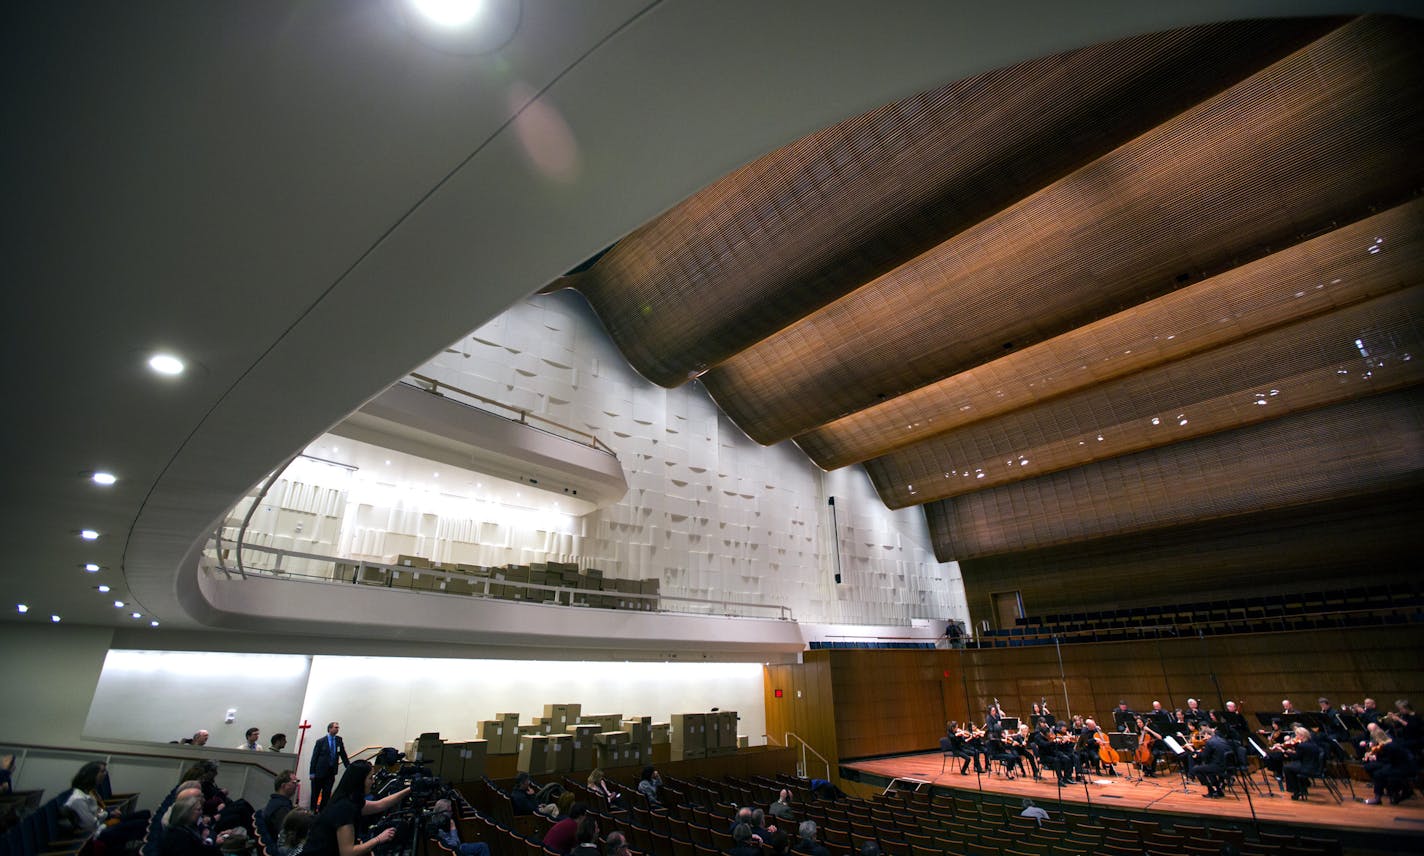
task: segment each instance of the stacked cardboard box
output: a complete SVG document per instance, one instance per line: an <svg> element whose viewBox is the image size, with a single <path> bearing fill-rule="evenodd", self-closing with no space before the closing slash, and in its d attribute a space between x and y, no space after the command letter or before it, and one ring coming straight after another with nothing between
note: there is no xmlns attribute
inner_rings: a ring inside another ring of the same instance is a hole
<svg viewBox="0 0 1424 856"><path fill-rule="evenodd" d="M564 774L571 772L573 768L573 736L566 734L553 734L548 737L548 756L546 772Z"/></svg>
<svg viewBox="0 0 1424 856"><path fill-rule="evenodd" d="M737 747L737 715L735 711L720 711L704 715L707 728L706 753L708 757L735 754Z"/></svg>
<svg viewBox="0 0 1424 856"><path fill-rule="evenodd" d="M630 735L624 731L606 731L594 735L595 754L594 765L600 768L610 768L624 766L629 766L634 763L631 759L635 756L631 750Z"/></svg>
<svg viewBox="0 0 1424 856"><path fill-rule="evenodd" d="M488 750L490 754L516 754L519 750L518 713L497 713L495 719L478 723L480 737L488 742Z"/></svg>
<svg viewBox="0 0 1424 856"><path fill-rule="evenodd" d="M581 713L574 724L590 724L599 725L599 732L612 732L621 730L622 714L593 714Z"/></svg>
<svg viewBox="0 0 1424 856"><path fill-rule="evenodd" d="M531 735L520 735L517 769L535 775L550 772L551 754L549 746L550 737L543 735Z"/></svg>
<svg viewBox="0 0 1424 856"><path fill-rule="evenodd" d="M572 736L572 756L571 769L576 770L590 770L595 767L594 750L594 738L599 732L599 726L590 724L578 724L566 726L566 733Z"/></svg>
<svg viewBox="0 0 1424 856"><path fill-rule="evenodd" d="M406 760L413 762L420 761L429 762L430 772L440 775L437 769L441 764L443 749L443 743L438 732L422 733L416 740L406 742L405 749Z"/></svg>
<svg viewBox="0 0 1424 856"><path fill-rule="evenodd" d="M661 723L652 723L650 731L652 744L656 746L661 745L670 744L670 723L665 722Z"/></svg>
<svg viewBox="0 0 1424 856"><path fill-rule="evenodd" d="M575 724L579 721L581 710L581 704L569 703L561 704L544 704L543 709L544 718L552 723L553 733L565 733L570 725Z"/></svg>
<svg viewBox="0 0 1424 856"><path fill-rule="evenodd" d="M465 782L478 781L485 773L488 744L484 739L457 743L449 742L443 744L438 775L452 782Z"/></svg>
<svg viewBox="0 0 1424 856"><path fill-rule="evenodd" d="M670 741L671 746L670 757L673 761L706 757L706 746L707 734L705 714L701 713L671 714Z"/></svg>
<svg viewBox="0 0 1424 856"><path fill-rule="evenodd" d="M637 757L637 763L643 765L652 763L651 716L633 718L625 718L622 723L622 729L630 734L630 745Z"/></svg>

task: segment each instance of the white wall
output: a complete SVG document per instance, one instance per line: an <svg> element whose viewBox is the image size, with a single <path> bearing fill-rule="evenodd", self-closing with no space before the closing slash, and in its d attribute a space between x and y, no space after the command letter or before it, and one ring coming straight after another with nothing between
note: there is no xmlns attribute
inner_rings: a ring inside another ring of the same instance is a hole
<svg viewBox="0 0 1424 856"><path fill-rule="evenodd" d="M202 728L210 731L210 746L233 748L242 742L247 727L260 727L264 743L274 733L285 732L295 747L299 716L306 693L310 657L288 654L112 650L106 656L84 727L86 738L137 740L163 743L187 737ZM234 723L224 723L226 710L237 709Z"/></svg>
<svg viewBox="0 0 1424 856"><path fill-rule="evenodd" d="M652 715L655 721L667 721L670 713L704 711L713 707L740 712L739 733L748 735L753 746L762 744L765 727L763 665L756 663L621 663L599 662L476 660L317 656L313 659L307 697L300 716L316 725L309 734L320 734L329 721L339 721L349 752L364 746L400 746L423 732L438 732L447 740L476 739L478 721L492 719L497 712L520 712L522 724L542 715L544 703L579 703L586 713Z"/></svg>
<svg viewBox="0 0 1424 856"><path fill-rule="evenodd" d="M526 299L436 357L420 371L454 385L596 435L618 452L631 489L619 503L579 519L572 535L530 531L507 536L492 564L543 560L579 561L621 578L661 578L663 594L771 602L792 606L798 620L903 625L916 618L968 618L958 564L935 562L923 513L917 509L890 511L880 502L861 466L824 474L792 443L758 446L726 418L698 383L667 391L639 377L616 350L580 296L565 292ZM836 496L842 585L833 583L835 559L827 498Z"/></svg>

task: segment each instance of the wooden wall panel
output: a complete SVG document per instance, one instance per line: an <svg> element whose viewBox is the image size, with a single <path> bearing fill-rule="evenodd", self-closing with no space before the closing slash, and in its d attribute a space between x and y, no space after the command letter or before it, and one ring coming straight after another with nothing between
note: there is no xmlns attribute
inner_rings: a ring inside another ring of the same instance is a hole
<svg viewBox="0 0 1424 856"><path fill-rule="evenodd" d="M1401 568L1408 567L1415 551L1414 530L1418 513L1417 490L1387 492L1343 502L1328 502L1071 545L960 562L972 619L994 621L990 592L1019 589L1028 616L1312 591L1395 581Z"/></svg>
<svg viewBox="0 0 1424 856"><path fill-rule="evenodd" d="M934 749L946 719L963 719L966 707L974 710L973 719L981 721L983 710L996 696L1009 715L1024 715L1044 695L1056 714L1083 713L1110 724L1110 712L1122 698L1135 710L1147 709L1155 698L1169 708L1183 706L1189 696L1200 698L1203 708L1218 708L1223 698L1238 701L1246 712L1278 710L1281 698L1290 698L1302 709L1313 710L1315 699L1322 694L1343 705L1371 695L1385 708L1397 697L1424 701L1424 625L1402 627L1300 632L1061 646L1068 696L1066 708L1057 652L1053 645L1009 649L909 651L839 650L809 653L829 662L837 755L842 759ZM804 667L769 666L772 670Z"/></svg>
<svg viewBox="0 0 1424 856"><path fill-rule="evenodd" d="M764 669L765 681L765 712L769 742L785 743L788 732L797 735L829 760L833 779L838 781L837 760L836 703L831 676L830 662L826 651L811 651L804 655L802 664L767 665ZM778 688L784 693L780 699L774 696ZM821 774L812 769L811 774L817 776ZM794 772L794 763L787 772Z"/></svg>

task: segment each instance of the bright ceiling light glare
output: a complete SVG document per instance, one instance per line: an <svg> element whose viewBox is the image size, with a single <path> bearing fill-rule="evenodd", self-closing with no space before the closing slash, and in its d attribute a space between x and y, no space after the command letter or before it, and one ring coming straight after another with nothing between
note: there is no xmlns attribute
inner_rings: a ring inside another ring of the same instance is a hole
<svg viewBox="0 0 1424 856"><path fill-rule="evenodd" d="M98 531L90 529L84 529L79 532L80 537L84 540L89 541L95 541L100 537L100 533Z"/></svg>
<svg viewBox="0 0 1424 856"><path fill-rule="evenodd" d="M62 617L57 614L52 614L49 619L54 623L59 623Z"/></svg>
<svg viewBox="0 0 1424 856"><path fill-rule="evenodd" d="M151 621L150 622L150 626L155 628L159 626L159 621L157 620L153 620Z"/></svg>
<svg viewBox="0 0 1424 856"><path fill-rule="evenodd" d="M148 359L148 366L152 371L165 376L176 376L182 374L185 369L185 363L176 356L165 353L156 353Z"/></svg>
<svg viewBox="0 0 1424 856"><path fill-rule="evenodd" d="M106 585L99 585L96 590L102 593L107 593L111 590L110 586Z"/></svg>
<svg viewBox="0 0 1424 856"><path fill-rule="evenodd" d="M409 0L411 6L428 20L436 25L449 29L454 29L468 26L478 15L483 5L483 0Z"/></svg>
<svg viewBox="0 0 1424 856"><path fill-rule="evenodd" d="M91 476L91 480L96 484L102 486L110 486L116 483L117 477L111 473L100 471L96 471Z"/></svg>
<svg viewBox="0 0 1424 856"><path fill-rule="evenodd" d="M23 603L17 603L17 612L21 614L26 614L29 610L28 605Z"/></svg>
<svg viewBox="0 0 1424 856"><path fill-rule="evenodd" d="M141 614L142 613L134 612L130 614L133 619L138 619L142 617Z"/></svg>
<svg viewBox="0 0 1424 856"><path fill-rule="evenodd" d="M88 573L96 573L101 570L101 566L94 563L86 563L82 568Z"/></svg>
<svg viewBox="0 0 1424 856"><path fill-rule="evenodd" d="M125 602L121 600L114 601L114 608L122 608L125 606Z"/></svg>

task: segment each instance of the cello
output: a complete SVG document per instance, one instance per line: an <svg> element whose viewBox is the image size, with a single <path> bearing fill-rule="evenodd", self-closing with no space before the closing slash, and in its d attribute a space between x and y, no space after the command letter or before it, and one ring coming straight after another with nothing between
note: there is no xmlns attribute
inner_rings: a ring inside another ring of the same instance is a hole
<svg viewBox="0 0 1424 856"><path fill-rule="evenodd" d="M1134 753L1134 761L1143 768L1152 762L1152 755L1151 746L1159 736L1144 724L1137 748Z"/></svg>

